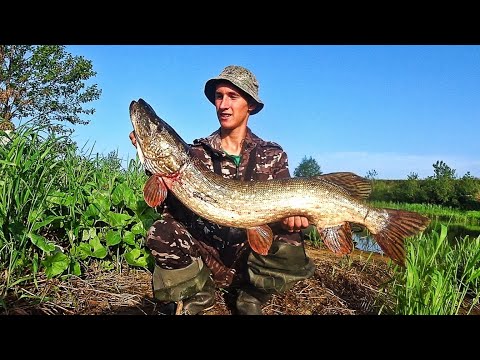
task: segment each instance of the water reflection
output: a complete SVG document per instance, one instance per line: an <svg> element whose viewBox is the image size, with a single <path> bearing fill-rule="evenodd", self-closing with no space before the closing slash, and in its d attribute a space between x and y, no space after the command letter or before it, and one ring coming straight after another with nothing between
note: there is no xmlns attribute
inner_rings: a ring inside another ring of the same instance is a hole
<svg viewBox="0 0 480 360"><path fill-rule="evenodd" d="M370 236L365 233L353 233L353 240L355 244L355 248L364 251L374 252L379 253L383 253L383 252L377 242Z"/></svg>
<svg viewBox="0 0 480 360"><path fill-rule="evenodd" d="M475 238L480 235L480 227L476 226L472 226L460 224L445 223L439 222L432 222L426 230L426 231L430 231L434 230L440 233L442 223L448 227L447 236L449 240L461 239L468 235L470 237Z"/></svg>

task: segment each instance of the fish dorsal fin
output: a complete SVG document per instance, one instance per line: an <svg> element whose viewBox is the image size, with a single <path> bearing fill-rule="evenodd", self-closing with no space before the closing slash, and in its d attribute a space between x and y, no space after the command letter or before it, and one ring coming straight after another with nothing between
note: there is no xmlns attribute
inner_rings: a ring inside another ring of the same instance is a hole
<svg viewBox="0 0 480 360"><path fill-rule="evenodd" d="M270 248L273 241L273 233L271 229L268 225L261 225L247 229L247 236L249 244L253 251L254 251L261 255L267 255L268 251Z"/></svg>
<svg viewBox="0 0 480 360"><path fill-rule="evenodd" d="M348 222L342 224L337 226L320 229L318 229L320 237L321 237L324 243L331 251L337 255L344 255L348 254L352 252L354 246L352 238L352 234L350 226Z"/></svg>
<svg viewBox="0 0 480 360"><path fill-rule="evenodd" d="M144 192L144 198L147 204L151 207L155 207L161 204L167 198L168 189L163 180L161 176L157 175L152 175L145 184L143 192Z"/></svg>
<svg viewBox="0 0 480 360"><path fill-rule="evenodd" d="M362 177L351 172L334 172L336 173L323 174L316 177L320 179L332 183L341 187L346 191L353 197L360 199L366 199L370 194L372 189L371 184L369 180Z"/></svg>

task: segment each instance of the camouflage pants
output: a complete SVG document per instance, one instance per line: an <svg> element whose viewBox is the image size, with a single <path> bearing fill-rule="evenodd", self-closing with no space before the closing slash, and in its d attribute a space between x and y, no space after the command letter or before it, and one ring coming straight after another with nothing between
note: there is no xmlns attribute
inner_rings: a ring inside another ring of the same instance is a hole
<svg viewBox="0 0 480 360"><path fill-rule="evenodd" d="M199 219L187 228L184 224L174 219L170 214L166 213L161 220L156 221L149 229L146 240L146 244L154 257L157 265L164 269L183 269L199 259L208 267L216 284L221 287L238 286L248 283L254 283L254 285L269 291L286 291L293 283L313 275L314 269L313 262L306 256L301 232L289 233L278 233L274 235L274 242L268 255L262 256L252 252L247 242L245 230L240 229L224 227Z"/></svg>

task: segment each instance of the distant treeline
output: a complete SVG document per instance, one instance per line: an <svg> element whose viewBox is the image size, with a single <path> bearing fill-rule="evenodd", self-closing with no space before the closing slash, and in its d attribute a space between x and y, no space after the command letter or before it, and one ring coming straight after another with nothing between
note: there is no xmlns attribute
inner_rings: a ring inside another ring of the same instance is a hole
<svg viewBox="0 0 480 360"><path fill-rule="evenodd" d="M442 161L437 161L433 166L433 176L430 176L425 179L420 179L418 174L412 172L408 175L406 180L381 180L377 179L377 171L373 169L367 172L365 177L372 181L372 192L368 200L375 201L426 204L432 204L466 210L480 210L480 179L472 176L469 171L462 177L458 177L455 170ZM321 167L314 158L304 156L298 167L294 171L294 176L317 176L322 174Z"/></svg>
<svg viewBox="0 0 480 360"><path fill-rule="evenodd" d="M457 208L464 210L480 210L480 179L471 176L468 174L459 179L448 177L429 177L425 179L419 179L411 176L406 180L372 180L372 192L368 200L379 201L387 201L407 203L416 203L433 204Z"/></svg>

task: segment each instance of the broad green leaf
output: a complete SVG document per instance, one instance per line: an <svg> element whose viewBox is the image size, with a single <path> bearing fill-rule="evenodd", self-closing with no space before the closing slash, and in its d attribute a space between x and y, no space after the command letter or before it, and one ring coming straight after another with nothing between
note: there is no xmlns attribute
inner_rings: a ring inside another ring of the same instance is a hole
<svg viewBox="0 0 480 360"><path fill-rule="evenodd" d="M97 236L96 228L92 228L94 227L88 229L84 229L82 232L82 241L86 241L95 237L96 236Z"/></svg>
<svg viewBox="0 0 480 360"><path fill-rule="evenodd" d="M79 258L83 260L91 256L92 256L92 251L91 247L89 243L81 243L77 246L72 248L71 252L74 256L78 256Z"/></svg>
<svg viewBox="0 0 480 360"><path fill-rule="evenodd" d="M100 243L100 239L97 236L92 239L90 239L89 243L93 250L91 256L102 259L107 255L107 249Z"/></svg>
<svg viewBox="0 0 480 360"><path fill-rule="evenodd" d="M119 244L121 241L122 240L121 235L119 231L112 230L108 230L106 234L106 242L107 246L113 246Z"/></svg>
<svg viewBox="0 0 480 360"><path fill-rule="evenodd" d="M82 215L82 218L88 219L90 218L94 218L98 217L100 212L97 206L93 205L94 204L89 204L85 210Z"/></svg>
<svg viewBox="0 0 480 360"><path fill-rule="evenodd" d="M133 266L137 266L146 268L151 262L151 254L145 251L145 249L133 249L130 251L125 253L124 255L127 262L129 264Z"/></svg>
<svg viewBox="0 0 480 360"><path fill-rule="evenodd" d="M109 211L106 216L105 220L110 226L115 227L121 227L125 226L132 221L132 216L125 214L116 213L111 211Z"/></svg>
<svg viewBox="0 0 480 360"><path fill-rule="evenodd" d="M60 205L67 206L71 205L75 203L75 201L74 197L65 193L57 191L52 191L47 197L47 201L54 204Z"/></svg>
<svg viewBox="0 0 480 360"><path fill-rule="evenodd" d="M47 278L51 278L55 276L63 273L68 267L70 262L68 256L60 252L58 252L51 256L47 256L42 263L47 271L45 271Z"/></svg>
<svg viewBox="0 0 480 360"><path fill-rule="evenodd" d="M130 204L129 203L132 199L135 200L135 197L132 189L130 189L126 183L119 183L112 192L111 198L114 205L119 205L122 201L126 204Z"/></svg>
<svg viewBox="0 0 480 360"><path fill-rule="evenodd" d="M56 220L63 219L66 217L62 216L55 216L51 215L44 218L46 219L42 221L37 223L32 227L32 231L35 231L47 225Z"/></svg>
<svg viewBox="0 0 480 360"><path fill-rule="evenodd" d="M31 208L29 213L28 216L28 222L31 223L38 221L36 220L40 218L44 212L44 209L39 207L35 208ZM37 229L32 229L35 230Z"/></svg>
<svg viewBox="0 0 480 360"><path fill-rule="evenodd" d="M26 236L27 229L21 222L17 221L12 221L14 222L8 223L8 231L16 238L20 240L25 234Z"/></svg>
<svg viewBox="0 0 480 360"><path fill-rule="evenodd" d="M134 211L137 216L140 217L143 212L150 208L147 204L143 198L139 199L136 196L135 198L135 204L130 204L130 202L127 206Z"/></svg>
<svg viewBox="0 0 480 360"><path fill-rule="evenodd" d="M55 246L54 243L50 242L44 237L40 235L30 232L29 231L28 236L33 244L42 250L46 252L51 252L55 250Z"/></svg>
<svg viewBox="0 0 480 360"><path fill-rule="evenodd" d="M107 249L100 243L100 239L96 235L94 238L90 239L88 243L83 242L76 246L72 247L71 252L72 256L77 256L83 260L89 257L93 257L103 259L107 254Z"/></svg>
<svg viewBox="0 0 480 360"><path fill-rule="evenodd" d="M127 188L124 193L124 201L127 207L133 211L135 211L137 207L137 204L138 198L135 194L133 190L129 188Z"/></svg>
<svg viewBox="0 0 480 360"><path fill-rule="evenodd" d="M132 233L136 235L140 235L144 236L146 235L146 231L143 226L143 223L141 222L137 222L131 229Z"/></svg>
<svg viewBox="0 0 480 360"><path fill-rule="evenodd" d="M101 192L95 192L93 196L93 199L90 200L92 204L96 206L99 212L103 213L107 213L110 210L111 204L110 200L108 195L100 193Z"/></svg>
<svg viewBox="0 0 480 360"><path fill-rule="evenodd" d="M133 232L129 231L125 231L123 235L123 242L129 245L134 246L135 246L135 235Z"/></svg>

